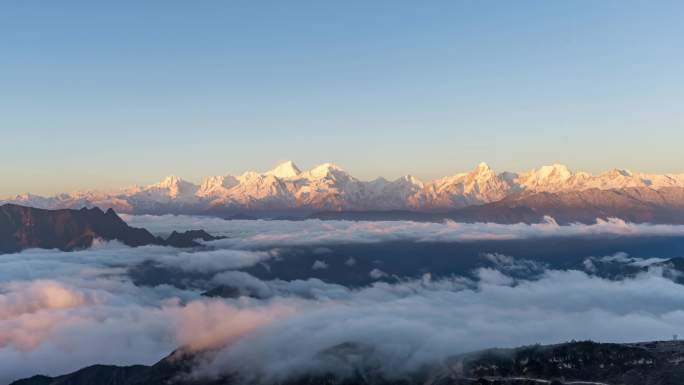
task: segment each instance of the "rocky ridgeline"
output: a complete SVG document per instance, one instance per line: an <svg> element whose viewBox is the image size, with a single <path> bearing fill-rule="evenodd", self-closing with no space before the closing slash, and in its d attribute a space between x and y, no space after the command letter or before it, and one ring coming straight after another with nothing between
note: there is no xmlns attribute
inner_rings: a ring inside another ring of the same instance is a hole
<svg viewBox="0 0 684 385"><path fill-rule="evenodd" d="M201 245L195 240L200 239L205 241L218 239L201 230L195 230L182 233L173 232L166 240L155 236L145 229L131 227L110 208L105 212L98 208L48 210L9 204L0 206L0 253L7 253L16 252L29 248L56 249L64 251L69 251L90 247L96 239L108 241L116 240L126 245L134 247L148 245L158 245L180 247L195 247Z"/></svg>
<svg viewBox="0 0 684 385"><path fill-rule="evenodd" d="M321 373L299 376L278 383L282 385L311 385L315 384L340 385L409 385L413 384L434 385L673 385L681 385L684 377L684 343L676 341L670 342L653 342L633 344L606 344L585 341L543 346L539 345L529 346L512 349L494 349L452 357L445 363L411 373L386 378L378 368L381 364L373 354L373 349L359 344L345 343L322 351L319 358L332 360L342 366L357 363L351 375L342 377L333 373ZM189 354L179 350L152 366L134 366L124 367L96 365L59 377L36 376L16 382L12 385L81 385L92 384L129 385L148 385L170 383L181 385L260 384L260 379L255 379L246 383L236 374L210 379L186 376L201 355Z"/></svg>

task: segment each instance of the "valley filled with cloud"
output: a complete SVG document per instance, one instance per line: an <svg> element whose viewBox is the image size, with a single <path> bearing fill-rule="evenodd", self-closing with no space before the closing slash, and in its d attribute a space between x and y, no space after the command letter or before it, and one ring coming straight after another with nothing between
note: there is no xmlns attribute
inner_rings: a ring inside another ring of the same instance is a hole
<svg viewBox="0 0 684 385"><path fill-rule="evenodd" d="M92 364L152 364L178 348L200 354L188 376L210 379L228 374L278 381L297 374L323 372L352 373L359 361L341 361L325 352L348 343L363 347L365 364L373 361L388 378L448 359L452 355L486 348L587 339L618 342L666 339L684 331L684 289L681 265L675 256L680 255L684 226L632 224L617 220L600 221L592 225L561 226L550 220L540 224L514 225L399 222L303 221L237 221L187 216L125 216L127 223L148 229L156 235L167 235L173 230L200 229L226 237L189 250L160 246L128 247L116 242L99 242L89 249L71 252L31 249L0 257L0 384L37 374L60 375Z"/></svg>

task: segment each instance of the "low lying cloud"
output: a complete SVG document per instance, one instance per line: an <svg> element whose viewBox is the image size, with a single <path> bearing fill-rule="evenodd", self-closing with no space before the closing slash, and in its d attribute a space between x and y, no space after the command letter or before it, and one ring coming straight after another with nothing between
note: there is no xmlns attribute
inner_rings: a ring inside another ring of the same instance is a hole
<svg viewBox="0 0 684 385"><path fill-rule="evenodd" d="M684 225L657 225L628 223L620 219L598 220L595 224L589 225L581 224L559 225L551 218L547 218L543 223L506 225L490 223L461 223L446 221L442 223L399 221L324 221L315 219L298 221L260 220L228 220L188 216L174 216L126 215L125 220L133 226L144 227L157 234L161 235L193 228L201 228L213 234L226 236L226 239L215 241L210 244L222 247L245 248L302 245L317 245L347 243L370 243L392 241L445 242L477 240L503 240L558 236L565 237L604 235L637 236L659 235L668 236L684 236Z"/></svg>
<svg viewBox="0 0 684 385"><path fill-rule="evenodd" d="M153 258L152 260L160 265L168 267L177 268L189 272L194 272L207 273L224 270L237 269L254 265L258 263L278 256L277 250L266 252L260 252L240 250L219 249L216 250L174 253L168 254L161 258Z"/></svg>
<svg viewBox="0 0 684 385"><path fill-rule="evenodd" d="M185 302L174 296L165 298L162 294L155 303L148 303L155 288L129 287L130 283L101 282L101 287L75 288L59 282L38 281L9 283L3 286L5 293L0 296L0 306L3 310L3 316L0 320L0 359L3 368L0 372L0 383L4 384L18 378L39 374L61 374L97 363L126 365L137 364L152 364L179 346L195 350L201 350L224 346L239 337L263 325L297 312L298 305L296 299L257 303L200 298ZM172 290L161 288L157 294Z"/></svg>
<svg viewBox="0 0 684 385"><path fill-rule="evenodd" d="M92 249L68 253L51 250L30 250L0 257L0 384L36 374L60 375L93 364L152 364L181 345L194 350L217 349L194 370L197 376L217 376L232 372L275 380L309 371L352 370L339 361L332 361L320 352L348 342L370 347L384 372L392 377L458 353L491 347L556 342L573 339L593 339L601 341L627 341L661 339L684 333L684 287L675 283L660 266L666 259L640 259L621 254L586 259L592 263L622 263L641 269L636 275L613 280L594 275L590 270L551 271L546 265L500 254L482 254L488 264L466 277L433 278L430 271L420 271L413 280L399 277L393 283L381 282L354 289L313 278L293 280L261 280L237 269L282 258L279 247L309 244L317 262L305 264L307 271L329 275L337 266L349 270L352 265L376 280L384 278L389 265L367 266L363 259L346 256L335 266L331 244L352 242L363 243L390 241L446 241L610 234L630 236L653 235L684 235L684 226L635 225L613 220L590 225L559 226L551 221L536 225L512 225L393 222L284 221L226 221L214 218L126 216L131 225L148 227L158 234L197 228L229 238L205 243L213 248L186 250L157 246L130 248L114 242L99 244ZM202 297L202 290L186 285L173 286L162 277L158 286L136 286L130 270L145 262L171 269L181 276L206 277L205 287L227 285L249 295L231 299Z"/></svg>
<svg viewBox="0 0 684 385"><path fill-rule="evenodd" d="M234 305L229 305L219 300L204 300L200 301L194 301L184 306L168 306L164 308L165 316L174 322L175 337L178 345L197 351L222 347L230 343L239 337L261 326L295 313L297 309L296 302L290 301L284 301L258 306L243 307Z"/></svg>
<svg viewBox="0 0 684 385"><path fill-rule="evenodd" d="M101 243L92 248L73 252L63 252L55 250L30 249L19 253L2 255L0 262L0 283L15 280L23 280L59 278L77 276L106 277L126 275L128 268L146 262L151 262L158 266L176 269L191 273L209 273L246 267L278 257L278 250L256 251L223 248L190 250L159 246L147 246L132 248L115 241Z"/></svg>
<svg viewBox="0 0 684 385"><path fill-rule="evenodd" d="M375 268L374 269L370 271L369 276L374 279L379 279L387 276L387 273L379 269Z"/></svg>
<svg viewBox="0 0 684 385"><path fill-rule="evenodd" d="M97 300L88 297L82 293L57 282L49 280L38 280L27 282L12 282L0 284L0 293L7 293L5 294L0 294L0 320L11 318L48 309L64 309L76 307L95 302Z"/></svg>
<svg viewBox="0 0 684 385"><path fill-rule="evenodd" d="M606 263L617 263L624 264L636 267L646 267L665 262L669 260L668 258L657 258L653 257L644 259L644 258L631 257L625 253L618 253L609 256L597 257L590 257L585 260L585 265L589 261L593 262Z"/></svg>
<svg viewBox="0 0 684 385"><path fill-rule="evenodd" d="M261 281L243 272L223 272L212 278L215 283L250 286L263 294L263 300L245 297L231 300L200 298L181 300L184 291L167 287L149 288L137 287L119 277L98 279L96 284L76 280L69 283L45 282L15 282L4 285L3 304L25 298L29 306L13 307L0 322L0 359L12 369L2 374L4 381L38 372L52 374L61 373L95 363L126 364L154 362L178 346L199 350L219 348L219 352L196 368L195 376L217 376L232 372L275 380L312 371L353 370L328 361L322 351L343 343L354 343L372 347L374 356L388 376L396 376L426 364L436 363L453 354L495 346L513 346L532 343L551 343L573 339L593 339L603 341L627 341L661 339L681 332L684 321L684 288L654 271L619 281L607 280L578 271L545 271L536 281L515 280L499 270L487 268L477 271L478 281L459 277L433 281L428 273L420 279L403 281L395 284L377 283L363 289L351 289L314 279L290 281ZM41 294L46 286L55 289L45 297Z"/></svg>
<svg viewBox="0 0 684 385"><path fill-rule="evenodd" d="M669 338L673 334L682 333L684 323L684 288L657 274L649 273L624 281L612 281L594 277L578 271L547 271L541 279L513 284L513 280L498 272L495 279L484 279L473 286L462 279L433 281L426 279L392 285L379 283L365 289L347 291L344 299L338 295L334 302L318 300L319 304L278 322L273 322L237 340L195 370L197 375L213 377L232 372L277 381L289 376L327 370L346 372L355 369L340 367L340 360L329 361L321 352L344 343L351 343L372 347L374 356L386 375L392 378L425 365L438 363L453 354L496 346L507 347L535 343L553 343L574 339L621 342Z"/></svg>
<svg viewBox="0 0 684 385"><path fill-rule="evenodd" d="M496 269L509 274L523 274L528 276L543 273L546 269L546 265L540 262L524 259L516 259L512 257L498 253L486 253L482 255L484 258L492 263Z"/></svg>

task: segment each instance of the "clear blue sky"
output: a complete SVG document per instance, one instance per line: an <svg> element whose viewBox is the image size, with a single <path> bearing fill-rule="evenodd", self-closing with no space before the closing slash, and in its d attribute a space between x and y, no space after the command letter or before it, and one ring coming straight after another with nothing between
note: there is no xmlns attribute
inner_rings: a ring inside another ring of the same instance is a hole
<svg viewBox="0 0 684 385"><path fill-rule="evenodd" d="M304 168L331 160L363 179L409 173L427 179L469 169L484 160L498 170L522 170L556 161L593 172L615 167L656 172L684 172L684 2L680 1L118 1L50 1L10 0L0 2L0 196L27 191L45 194L87 187L102 188L153 182L171 172L196 182L203 176L266 169L279 160L292 159Z"/></svg>

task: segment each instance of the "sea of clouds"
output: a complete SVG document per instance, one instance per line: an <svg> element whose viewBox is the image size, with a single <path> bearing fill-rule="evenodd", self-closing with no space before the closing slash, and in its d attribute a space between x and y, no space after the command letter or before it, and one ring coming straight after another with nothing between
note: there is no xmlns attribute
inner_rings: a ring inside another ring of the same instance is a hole
<svg viewBox="0 0 684 385"><path fill-rule="evenodd" d="M552 217L546 217L544 222L531 224L520 223L511 225L488 223L461 223L450 221L438 222L388 221L340 221L314 220L290 221L268 220L234 220L228 221L218 218L168 215L160 216L143 215L139 216L129 216L123 215L124 219L132 226L145 228L156 234L167 235L174 231L183 231L193 228L201 228L213 234L226 236L228 238L214 244L237 248L300 245L321 245L335 243L372 243L394 241L441 242L477 240L503 240L558 236L567 237L606 235L635 236L664 235L684 235L684 225L658 225L629 223L617 218L597 219L596 223L589 225L583 224L559 225Z"/></svg>
<svg viewBox="0 0 684 385"><path fill-rule="evenodd" d="M419 279L408 279L392 284L381 282L355 289L314 279L263 281L237 269L278 257L278 247L289 245L317 245L351 242L380 242L396 240L437 241L615 234L631 236L652 235L684 235L684 227L636 225L613 220L590 225L559 226L551 221L537 225L509 225L397 222L237 221L181 216L130 216L125 219L134 226L145 227L158 234L200 228L229 238L206 243L213 249L185 250L156 246L130 248L115 242L96 244L93 248L81 251L30 250L0 256L0 384L36 374L59 375L93 364L152 364L180 346L196 351L213 349L216 353L198 363L193 375L213 377L235 370L243 375L271 379L320 370L352 371L339 362L330 362L319 352L348 341L369 346L388 377L442 360L454 354L496 346L503 347L534 343L552 343L575 339L591 339L601 341L632 341L662 339L684 332L684 287L672 281L655 259L642 260L621 254L587 259L586 270L552 271L527 260L517 260L504 255L487 255L496 267L478 269L472 278L457 277L433 280L428 272ZM248 298L226 299L202 297L200 290L169 285L137 286L129 271L145 261L209 276L207 286L224 283L250 289L263 299ZM629 279L609 280L593 276L592 265L604 261L654 267ZM537 272L534 279L522 280L510 277L518 268Z"/></svg>

